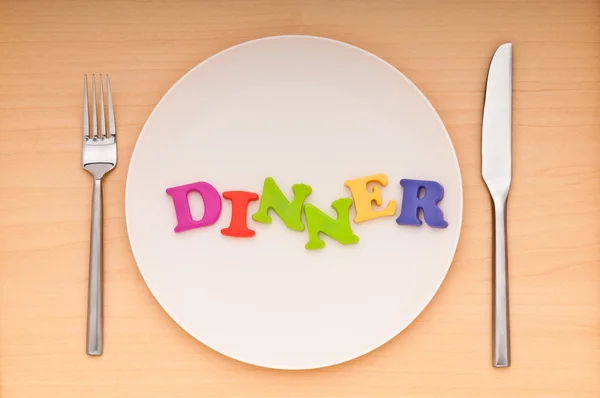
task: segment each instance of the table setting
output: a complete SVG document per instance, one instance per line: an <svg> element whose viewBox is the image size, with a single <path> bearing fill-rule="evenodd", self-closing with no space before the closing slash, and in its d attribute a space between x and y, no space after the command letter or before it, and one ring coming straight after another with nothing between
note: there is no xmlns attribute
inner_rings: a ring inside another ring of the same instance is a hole
<svg viewBox="0 0 600 398"><path fill-rule="evenodd" d="M143 11L128 2L115 2L120 14L90 2L86 7L59 1L35 8L34 2L6 2L5 25L0 31L0 124L2 221L0 327L0 396L252 396L539 397L591 397L600 392L599 200L597 152L600 148L599 58L597 4L554 2L544 11L529 1L480 5L461 2L453 9L400 2L269 3L257 2L146 3ZM76 15L84 23L95 13L104 33L73 23ZM540 28L561 16L566 29Z"/></svg>

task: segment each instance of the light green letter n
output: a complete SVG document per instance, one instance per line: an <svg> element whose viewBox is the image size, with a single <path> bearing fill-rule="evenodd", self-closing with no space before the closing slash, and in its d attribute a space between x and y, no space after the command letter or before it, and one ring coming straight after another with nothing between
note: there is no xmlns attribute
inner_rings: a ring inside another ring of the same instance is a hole
<svg viewBox="0 0 600 398"><path fill-rule="evenodd" d="M327 235L340 243L345 245L358 243L359 239L352 231L349 219L349 209L352 204L352 200L347 198L342 198L333 202L331 206L337 212L337 219L332 218L311 204L306 204L304 208L309 236L309 240L305 247L309 250L319 249L325 247L325 242L319 238L319 233L323 233Z"/></svg>
<svg viewBox="0 0 600 398"><path fill-rule="evenodd" d="M270 208L279 216L287 227L296 231L303 231L305 227L302 221L302 209L305 200L312 191L310 186L303 184L293 184L292 189L294 196L291 203L283 194L275 182L272 177L266 177L264 184L259 209L251 218L256 221L267 224L271 224L272 220L268 213Z"/></svg>

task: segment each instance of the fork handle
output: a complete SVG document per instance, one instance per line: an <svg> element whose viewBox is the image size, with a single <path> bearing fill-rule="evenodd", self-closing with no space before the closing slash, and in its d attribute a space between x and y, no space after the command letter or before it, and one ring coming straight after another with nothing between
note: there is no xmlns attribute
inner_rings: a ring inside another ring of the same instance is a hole
<svg viewBox="0 0 600 398"><path fill-rule="evenodd" d="M87 354L93 356L98 356L102 354L103 346L102 335L103 299L102 278L103 270L103 228L102 179L98 179L94 178L93 194L92 201L92 214L90 244L89 273L88 300L87 327Z"/></svg>
<svg viewBox="0 0 600 398"><path fill-rule="evenodd" d="M494 227L494 251L493 284L494 291L493 298L493 318L494 340L493 367L506 367L510 366L510 344L509 325L508 302L508 284L506 226L506 199L499 201L494 201L495 214Z"/></svg>

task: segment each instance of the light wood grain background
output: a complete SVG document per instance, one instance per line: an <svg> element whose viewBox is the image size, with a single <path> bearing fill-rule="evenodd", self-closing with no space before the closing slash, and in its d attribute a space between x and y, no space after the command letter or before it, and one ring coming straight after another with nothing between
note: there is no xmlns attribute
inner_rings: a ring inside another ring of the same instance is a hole
<svg viewBox="0 0 600 398"><path fill-rule="evenodd" d="M559 1L382 1L280 1L272 0L234 1L50 1L0 0L0 396L5 397L247 397L418 397L517 397L600 397L600 4L599 0ZM377 351L348 363L317 371L288 372L268 370L238 363L208 349L181 330L157 304L143 282L129 249L124 216L124 188L130 155L143 124L164 92L193 66L218 51L249 39L278 34L312 34L343 40L372 52L397 66L425 93L443 118L456 148L464 180L465 214L459 248L446 281L430 305L406 331ZM486 72L494 49L505 40L514 42L514 181L509 204L509 243L513 356L513 367L501 370L491 368L491 206L480 173L480 132ZM80 165L81 86L83 73L111 73L119 134L119 165L105 183L106 304L105 354L97 359L84 355L91 179Z"/></svg>

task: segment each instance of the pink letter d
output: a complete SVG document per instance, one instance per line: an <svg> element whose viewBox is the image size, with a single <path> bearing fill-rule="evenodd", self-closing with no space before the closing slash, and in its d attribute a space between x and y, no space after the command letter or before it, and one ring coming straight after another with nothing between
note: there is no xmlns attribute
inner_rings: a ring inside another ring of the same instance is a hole
<svg viewBox="0 0 600 398"><path fill-rule="evenodd" d="M221 212L222 204L220 196L218 192L211 184L204 182L197 182L191 184L183 185L166 189L166 193L172 197L175 209L177 221L178 223L174 230L176 232L181 232L214 224L219 218ZM196 221L192 217L189 205L188 194L193 191L200 194L204 203L204 214L201 220Z"/></svg>

